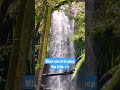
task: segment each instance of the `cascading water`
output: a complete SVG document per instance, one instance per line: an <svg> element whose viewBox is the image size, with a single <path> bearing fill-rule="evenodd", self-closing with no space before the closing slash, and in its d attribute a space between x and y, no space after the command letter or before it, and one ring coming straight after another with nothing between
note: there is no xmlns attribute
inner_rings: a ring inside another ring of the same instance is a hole
<svg viewBox="0 0 120 90"><path fill-rule="evenodd" d="M51 27L49 39L48 52L48 53L49 58L74 58L75 56L74 45L73 41L74 29L74 20L70 20L66 14L65 14L64 10L60 10L58 11L54 11L52 14ZM50 88L50 90L76 90L75 87L75 81L74 83L70 81L71 77L71 75L65 75L63 76L55 76L49 77L48 76L47 81L46 85L47 83L48 88ZM59 73L64 71L60 70L58 71L50 71L47 73ZM64 7L62 7L62 9L67 9ZM71 69L73 68L71 65Z"/></svg>
<svg viewBox="0 0 120 90"><path fill-rule="evenodd" d="M70 22L67 16L65 16L65 13L61 11L57 12L59 11L54 11L52 15L52 25L50 33L51 37L50 35L50 40L51 40L49 44L49 52L48 50L49 54L49 57L61 57L59 58L64 57L74 57L74 48L72 40L71 41L73 34L74 30L72 28L71 30Z"/></svg>

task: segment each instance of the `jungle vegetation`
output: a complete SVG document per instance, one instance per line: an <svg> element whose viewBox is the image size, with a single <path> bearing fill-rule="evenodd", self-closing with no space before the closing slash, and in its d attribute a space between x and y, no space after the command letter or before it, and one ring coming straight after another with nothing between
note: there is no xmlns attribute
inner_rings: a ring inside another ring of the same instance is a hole
<svg viewBox="0 0 120 90"><path fill-rule="evenodd" d="M50 29L51 19L51 14L54 10L58 10L60 6L65 4L69 4L73 2L77 2L78 3L85 0L35 0L0 0L0 90L22 90L22 76L26 74L35 74L35 79L36 89L38 90L41 88L41 84L44 65L44 58L46 57L47 53L48 34ZM77 47L77 51L76 56L79 60L77 65L75 66L79 67L81 66L80 59L87 62L95 61L93 64L96 63L96 67L95 69L98 81L98 90L119 90L120 88L120 47L120 10L120 0L86 0L85 3L85 12L82 11L78 13L76 19L75 17L76 23L76 28L75 26L76 33L74 39L75 44L76 43ZM77 75L81 68L77 68L73 74L73 78ZM34 50L38 51L37 59L34 55ZM31 62L34 62L34 58L36 62L35 69ZM36 42L35 37L38 36L38 40ZM35 4L35 9L34 7ZM89 60L90 57L90 61Z"/></svg>
<svg viewBox="0 0 120 90"><path fill-rule="evenodd" d="M14 1L16 0L0 0L0 68L1 66L0 75L1 79L0 77L1 82L0 87L1 90L22 90L22 79L23 75L27 74L31 74L34 73L34 69L31 68L32 63L32 45L31 43L34 36L34 0L23 0L25 1L20 0Z"/></svg>

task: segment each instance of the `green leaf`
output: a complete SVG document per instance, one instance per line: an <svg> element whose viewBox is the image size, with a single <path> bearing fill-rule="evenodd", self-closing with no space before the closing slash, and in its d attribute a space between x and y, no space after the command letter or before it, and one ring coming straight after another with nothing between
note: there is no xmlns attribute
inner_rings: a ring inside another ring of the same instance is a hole
<svg viewBox="0 0 120 90"><path fill-rule="evenodd" d="M81 60L76 64L74 73L72 75L72 79L70 80L74 79L74 78L78 73L80 71L81 67L85 61L85 54L84 52L81 56Z"/></svg>

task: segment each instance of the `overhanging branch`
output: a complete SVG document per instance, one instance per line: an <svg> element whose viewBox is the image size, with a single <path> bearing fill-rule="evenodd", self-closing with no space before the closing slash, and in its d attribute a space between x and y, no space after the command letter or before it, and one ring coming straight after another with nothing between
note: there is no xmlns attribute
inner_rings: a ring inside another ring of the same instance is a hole
<svg viewBox="0 0 120 90"><path fill-rule="evenodd" d="M66 75L73 74L74 70L75 69L68 71L66 71L61 73L57 73L51 74L52 73L43 74L43 77L53 76L62 75Z"/></svg>

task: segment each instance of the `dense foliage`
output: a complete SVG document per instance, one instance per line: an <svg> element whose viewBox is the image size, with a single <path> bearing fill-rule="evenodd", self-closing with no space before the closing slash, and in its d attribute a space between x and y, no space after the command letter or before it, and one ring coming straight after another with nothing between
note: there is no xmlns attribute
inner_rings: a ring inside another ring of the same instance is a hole
<svg viewBox="0 0 120 90"><path fill-rule="evenodd" d="M98 63L98 74L99 86L97 87L101 88L106 82L106 86L108 87L103 86L105 90L118 90L119 85L116 84L119 82L119 79L117 83L117 78L115 81L114 80L114 76L116 77L120 77L119 75L113 73L108 75L109 70L111 70L115 67L120 64L120 57L119 59L120 53L120 48L119 50L120 42L119 44L120 40L120 1L118 0L100 0L102 1L97 1L95 2L94 13L94 29L93 33L94 37L95 51L96 58ZM106 79L105 79L105 76L110 78ZM114 81L114 84L113 84L112 80L113 81ZM116 71L117 73L117 68ZM102 80L101 78L102 76ZM104 76L104 80L103 78ZM110 79L111 81L109 81Z"/></svg>

